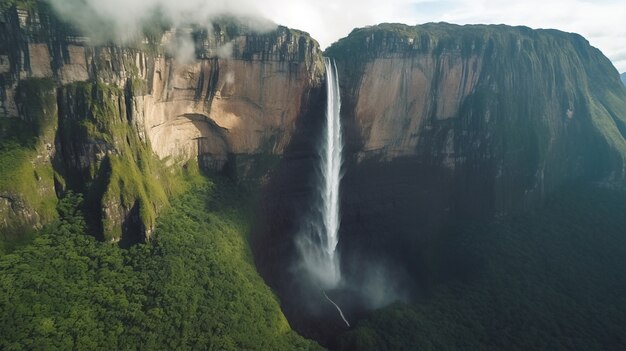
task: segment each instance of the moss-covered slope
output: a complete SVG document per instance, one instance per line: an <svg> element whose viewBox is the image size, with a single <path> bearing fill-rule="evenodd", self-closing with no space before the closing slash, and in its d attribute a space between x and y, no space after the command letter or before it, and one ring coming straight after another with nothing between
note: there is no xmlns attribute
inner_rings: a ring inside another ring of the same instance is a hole
<svg viewBox="0 0 626 351"><path fill-rule="evenodd" d="M28 79L20 82L17 88L16 101L22 115L22 119L0 118L0 252L5 251L4 244L10 245L28 237L30 232L55 218L56 195L54 185L54 171L51 163L54 147L54 138L57 121L56 99L53 82L48 79Z"/></svg>
<svg viewBox="0 0 626 351"><path fill-rule="evenodd" d="M65 182L64 187L84 193L88 202L90 226L103 234L106 240L121 240L123 232L137 237L128 240L140 241L151 235L159 210L168 203L168 196L176 193L181 187L176 185L175 170L169 169L154 156L149 145L140 139L141 132L127 109L128 103L127 96L122 89L101 83L76 83L62 87L59 91L59 109L61 116L57 137L57 164Z"/></svg>

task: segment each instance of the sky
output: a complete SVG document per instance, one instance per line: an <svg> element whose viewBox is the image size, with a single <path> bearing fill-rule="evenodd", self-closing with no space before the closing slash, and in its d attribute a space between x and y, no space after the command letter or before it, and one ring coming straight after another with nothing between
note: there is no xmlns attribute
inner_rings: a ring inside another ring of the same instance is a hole
<svg viewBox="0 0 626 351"><path fill-rule="evenodd" d="M269 0L269 8L261 9L275 22L307 31L318 40L323 48L340 38L345 36L354 28L384 22L398 22L412 25L429 22L446 22L460 24L495 24L524 25L534 28L552 28L581 34L610 58L620 72L626 72L626 0L384 0L359 0L327 1L323 2L311 0Z"/></svg>
<svg viewBox="0 0 626 351"><path fill-rule="evenodd" d="M429 22L446 22L460 24L494 24L525 25L534 28L552 28L581 34L610 58L620 72L626 72L626 0L324 0L152 0L47 0L70 19L87 30L95 28L93 15L110 19L115 22L119 37L126 35L151 12L149 8L158 6L177 23L205 23L209 17L225 13L249 16L261 16L283 25L309 32L320 44L323 49L337 40L348 35L353 28L387 22L397 22L411 25Z"/></svg>

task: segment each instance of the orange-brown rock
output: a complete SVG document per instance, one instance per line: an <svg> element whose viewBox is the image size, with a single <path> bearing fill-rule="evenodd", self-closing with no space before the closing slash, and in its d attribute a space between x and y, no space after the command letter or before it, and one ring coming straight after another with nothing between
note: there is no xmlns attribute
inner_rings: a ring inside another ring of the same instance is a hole
<svg viewBox="0 0 626 351"><path fill-rule="evenodd" d="M156 36L122 44L97 44L58 19L45 3L26 9L9 7L0 14L0 118L31 120L33 115L19 105L17 95L24 82L42 80L53 83L58 103L58 129L52 150L55 182L60 193L69 189L86 194L87 208L101 217L94 220L94 229L112 241L123 240L127 233L137 236L149 236L157 213L167 200L163 189L159 187L158 172L146 158L155 156L176 167L196 159L204 169L221 171L227 166L228 173L240 179L263 177L276 159L280 158L292 138L298 121L311 107L311 99L321 87L324 69L318 44L305 33L278 26L266 32L254 32L246 24L231 18L215 19L210 31L200 28L171 28ZM16 197L27 210L29 204ZM141 177L129 177L136 172Z"/></svg>

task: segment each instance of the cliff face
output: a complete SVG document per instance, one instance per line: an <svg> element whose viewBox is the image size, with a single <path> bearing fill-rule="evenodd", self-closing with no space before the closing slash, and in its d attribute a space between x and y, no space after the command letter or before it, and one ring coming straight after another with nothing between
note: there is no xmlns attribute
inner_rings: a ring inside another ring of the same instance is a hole
<svg viewBox="0 0 626 351"><path fill-rule="evenodd" d="M377 307L396 298L424 294L440 278L436 266L444 261L456 270L457 257L436 257L449 237L450 228L469 220L480 221L539 205L546 195L561 186L579 182L623 186L626 175L626 92L609 60L580 36L556 31L502 26L459 26L444 24L430 24L421 26L386 25L357 29L324 52L336 60L341 90L344 137L344 175L341 185L341 225L338 244L344 286L332 296L347 315L357 316L365 309ZM254 237L255 258L260 272L281 298L284 312L296 330L320 340L342 327L335 312L310 284L296 274L299 260L293 238L306 224L306 213L317 187L316 170L318 140L302 139L288 151L282 168L270 180ZM324 128L312 118L308 127L314 136Z"/></svg>
<svg viewBox="0 0 626 351"><path fill-rule="evenodd" d="M60 128L51 131L55 142L47 143L50 164L54 169L45 181L55 180L58 192L73 190L85 193L88 205L96 215L91 225L111 240L120 240L124 233L139 232L141 236L149 236L157 213L173 190L165 166L179 166L196 159L205 170L225 171L239 179L262 176L274 159L282 154L292 135L298 118L309 105L310 96L318 89L322 79L323 65L317 43L306 34L283 27L264 33L253 32L244 24L232 19L222 19L213 23L211 32L204 29L163 29L139 42L122 45L96 45L59 20L44 3L35 2L35 6L8 6L0 18L0 118L7 124L31 119L32 114L20 107L19 88L37 79L52 82L47 91L53 95L49 108ZM36 213L36 207L7 186L3 191L14 193L25 207ZM193 53L184 57L177 54L186 40L193 46Z"/></svg>
<svg viewBox="0 0 626 351"><path fill-rule="evenodd" d="M494 184L524 167L530 172L521 180L525 191L541 191L548 179L585 176L596 180L619 181L624 180L624 126L626 115L623 110L626 93L620 86L615 70L607 59L578 35L551 31L533 31L524 27L484 26L458 26L443 24L416 26L388 25L357 30L328 49L327 54L336 58L342 71L341 80L346 103L344 110L352 128L350 141L358 150L358 159L378 158L389 161L407 156L427 157L452 173L461 172L473 160L490 160L499 171L494 176ZM610 161L601 170L585 167L599 156L588 149L596 148ZM589 144L574 147L574 141L589 140ZM562 163L564 156L571 160Z"/></svg>
<svg viewBox="0 0 626 351"><path fill-rule="evenodd" d="M341 221L339 251L346 295L336 294L337 301L348 315L357 315L365 309L385 303L376 298L425 293L441 277L435 268L441 261L454 267L457 257L437 257L438 250L448 239L449 228L469 220L480 220L536 206L551 191L569 183L594 182L623 186L626 174L626 91L610 61L578 35L516 27L498 26L458 26L441 24L419 26L384 25L357 30L328 49L324 54L336 59L341 89L345 148L344 175L341 186ZM302 209L310 203L305 194L316 191L314 176L300 173L303 168L314 174L315 156L302 153L294 153L281 173L271 180L272 189L264 202L266 222L258 226L257 262L266 279L282 298L283 308L293 326L307 335L323 336L331 330L332 311L325 311L326 302L313 295L316 289L299 280L292 272L295 248L291 238L302 226ZM308 315L302 301L308 302ZM299 179L297 185L287 179Z"/></svg>
<svg viewBox="0 0 626 351"><path fill-rule="evenodd" d="M427 266L429 248L436 244L438 234L445 226L468 217L485 218L529 207L540 202L549 191L567 183L584 182L624 185L626 173L626 92L609 60L580 36L551 30L533 30L523 27L430 24L414 27L387 24L356 30L329 48L325 54L337 59L343 103L342 111L347 145L347 161L343 187L341 248L347 263L355 254L372 259L382 252L400 257L413 257L403 264L410 270L419 270Z"/></svg>

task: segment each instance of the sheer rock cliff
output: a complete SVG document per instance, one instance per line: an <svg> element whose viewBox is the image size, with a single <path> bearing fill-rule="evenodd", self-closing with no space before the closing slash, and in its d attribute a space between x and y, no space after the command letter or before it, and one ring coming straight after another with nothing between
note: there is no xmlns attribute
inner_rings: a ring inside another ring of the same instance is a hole
<svg viewBox="0 0 626 351"><path fill-rule="evenodd" d="M413 26L388 24L358 29L326 50L325 55L335 58L338 66L343 102L342 110L346 137L346 172L343 182L341 250L349 263L351 254L362 255L371 260L380 255L414 257L416 262L402 262L409 270L427 266L428 253L436 243L445 227L469 218L488 218L531 208L541 202L549 192L563 186L582 182L624 187L626 177L626 92L617 71L606 57L579 35L557 31L493 25L460 26L443 23Z"/></svg>
<svg viewBox="0 0 626 351"><path fill-rule="evenodd" d="M58 192L72 190L84 193L96 215L93 227L109 240L120 240L124 233L140 232L143 237L149 236L156 214L167 200L168 188L160 174L165 165L181 165L195 160L207 171L225 172L238 179L261 177L282 153L293 135L299 117L306 109L322 82L323 65L318 44L305 33L279 26L264 32L253 31L244 20L220 18L204 27L176 28L159 28L156 34L124 44L96 43L59 19L44 2L35 2L35 6L8 6L0 17L0 117L5 125L33 118L20 105L19 89L33 81L51 82L44 87L55 97L46 108L56 114L59 128L52 132L54 142L48 142L50 157ZM19 206L2 206L5 227L21 224L42 225L37 206L10 189L0 189ZM182 55L184 45L189 44L194 48L188 55ZM53 179L44 179L37 184L50 183ZM10 208L23 208L19 214Z"/></svg>

